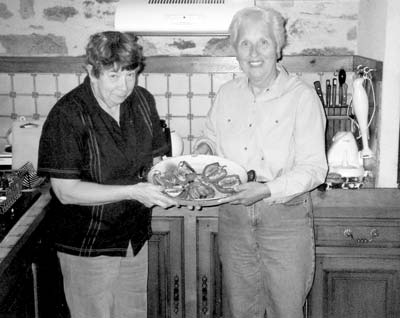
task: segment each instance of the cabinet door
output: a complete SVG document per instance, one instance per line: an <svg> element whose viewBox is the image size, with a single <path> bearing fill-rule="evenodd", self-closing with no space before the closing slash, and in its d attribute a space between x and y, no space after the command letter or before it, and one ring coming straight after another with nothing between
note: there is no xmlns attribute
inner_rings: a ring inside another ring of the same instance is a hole
<svg viewBox="0 0 400 318"><path fill-rule="evenodd" d="M148 294L148 318L161 318L165 317L184 318L184 299L183 295L184 289L183 244L183 218L179 217L153 217L152 223L153 235L149 241L149 271Z"/></svg>
<svg viewBox="0 0 400 318"><path fill-rule="evenodd" d="M309 316L315 318L391 318L400 317L400 311L399 307L400 301L400 260L398 256L385 255L382 251L357 248L331 249L329 254L317 255L316 262L316 272L314 284L309 299Z"/></svg>
<svg viewBox="0 0 400 318"><path fill-rule="evenodd" d="M225 300L222 281L222 269L218 254L217 234L218 220L215 218L198 218L197 223L198 246L197 255L198 263L197 274L198 280L197 285L198 313L198 317L205 318L229 317L228 311L228 307Z"/></svg>

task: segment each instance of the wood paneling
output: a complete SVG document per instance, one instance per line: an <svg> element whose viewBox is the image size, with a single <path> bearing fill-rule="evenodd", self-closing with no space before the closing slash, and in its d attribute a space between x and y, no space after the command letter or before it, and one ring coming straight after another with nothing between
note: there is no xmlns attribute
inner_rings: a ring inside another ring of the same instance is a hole
<svg viewBox="0 0 400 318"><path fill-rule="evenodd" d="M156 56L146 58L146 66L144 71L147 73L190 73L229 72L239 72L240 70L235 57L182 56ZM0 58L0 73L80 73L84 72L84 57L81 56L77 57L62 56L52 57L10 57L4 56ZM374 60L362 57L349 55L347 56L300 56L284 56L281 62L289 72L322 72L327 71L331 72L343 68L347 71L352 71L359 65L367 66L377 70L375 74L380 74L377 80L381 80L382 63Z"/></svg>

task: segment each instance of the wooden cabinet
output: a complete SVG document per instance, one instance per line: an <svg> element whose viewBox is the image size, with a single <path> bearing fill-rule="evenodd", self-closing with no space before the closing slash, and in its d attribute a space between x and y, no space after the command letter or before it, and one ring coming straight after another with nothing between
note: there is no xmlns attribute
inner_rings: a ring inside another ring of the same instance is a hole
<svg viewBox="0 0 400 318"><path fill-rule="evenodd" d="M184 318L184 312L185 308L184 303L184 281L183 244L183 217L154 217L152 222L153 234L149 242L149 272L148 295L148 318L169 317Z"/></svg>
<svg viewBox="0 0 400 318"><path fill-rule="evenodd" d="M217 208L207 208L200 211L193 211L183 208L173 208L167 211L160 209L153 210L153 230L155 234L150 241L149 255L163 255L163 253L170 253L170 257L174 258L175 269L169 264L162 264L161 258L156 262L152 260L155 256L150 256L149 269L149 276L153 276L156 271L163 272L165 276L160 275L155 279L150 277L149 296L149 312L153 315L148 317L181 317L190 318L199 317L203 318L210 317L223 317L225 308L223 300L221 268L218 256L217 237ZM169 283L171 287L166 287L167 294L161 295L156 293L157 289ZM160 303L169 308L164 311L158 311L158 316L154 316L154 307L160 307ZM158 244L160 236L164 237L169 230L168 244ZM176 293L178 289L172 286L179 285L179 307L172 299L178 299ZM171 220L178 220L181 222L172 226ZM173 234L172 231L181 231ZM169 302L163 300L170 298ZM165 267L160 270L160 265ZM179 248L173 252L173 248ZM177 253L173 257L172 253Z"/></svg>
<svg viewBox="0 0 400 318"><path fill-rule="evenodd" d="M361 190L335 190L313 193L315 224L316 252L316 267L314 284L307 300L305 311L307 318L400 318L400 191L396 189L365 189ZM210 207L197 212L184 208L154 209L152 225L154 234L149 241L148 317L197 318L213 318L230 317L224 294L222 273L218 255L218 208ZM30 239L25 239L16 253L7 258L7 264L2 263L4 270L0 276L0 317L34 317L35 312L39 317L69 317L63 294L60 274L55 254L41 255L34 247L41 227L35 233L31 233Z"/></svg>
<svg viewBox="0 0 400 318"><path fill-rule="evenodd" d="M1 237L0 256L0 318L27 318L34 317L37 310L37 298L33 291L36 277L33 262L37 237L37 233L33 233L27 225L27 219L18 218L34 203L38 196L36 192L25 193L21 196L7 213L12 213L16 217L15 222L20 225L16 230L10 231L6 237ZM3 216L4 220L12 216L9 214L0 215L0 220Z"/></svg>
<svg viewBox="0 0 400 318"><path fill-rule="evenodd" d="M396 189L366 189L362 190L333 190L326 192L313 192L315 222L316 254L315 280L304 309L306 318L389 318L400 317L400 191ZM168 214L183 217L183 254L178 254L184 262L183 270L185 274L185 317L211 318L222 317L230 317L224 297L221 266L218 256L217 232L218 222L218 212L216 208L207 208L198 212L182 209L171 209ZM160 210L155 213L160 217L166 213Z"/></svg>
<svg viewBox="0 0 400 318"><path fill-rule="evenodd" d="M30 260L31 260L31 256L26 250L22 250L21 253L18 253L4 272L1 273L0 282L0 317L5 318L23 318L34 317L35 308L34 304L33 283L33 279Z"/></svg>
<svg viewBox="0 0 400 318"><path fill-rule="evenodd" d="M394 318L400 315L399 306L400 300L399 296L400 280L400 261L398 257L383 254L379 251L367 249L347 248L341 249L333 249L318 254L316 260L317 264L314 284L310 296L308 317L351 318Z"/></svg>
<svg viewBox="0 0 400 318"><path fill-rule="evenodd" d="M199 318L220 317L228 317L227 312L227 306L224 302L222 282L222 270L218 255L217 232L218 223L217 218L212 217L197 218L197 238L198 236L197 253L198 262L197 271L197 298L198 302L197 313Z"/></svg>
<svg viewBox="0 0 400 318"><path fill-rule="evenodd" d="M343 192L339 191L324 193L315 192L313 198L315 206L316 270L314 283L308 299L307 317L316 318L391 318L400 317L400 190L368 190Z"/></svg>

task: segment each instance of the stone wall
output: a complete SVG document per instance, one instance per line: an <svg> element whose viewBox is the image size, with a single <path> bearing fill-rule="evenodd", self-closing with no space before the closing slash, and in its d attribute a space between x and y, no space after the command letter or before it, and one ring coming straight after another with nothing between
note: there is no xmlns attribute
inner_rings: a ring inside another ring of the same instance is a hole
<svg viewBox="0 0 400 318"><path fill-rule="evenodd" d="M115 10L119 0L0 0L0 55L7 56L78 56L84 54L84 48L90 34L100 31L113 29ZM357 35L359 0L272 0L258 0L256 5L265 6L271 6L279 11L287 18L288 44L284 51L284 55L344 55L357 54ZM144 36L139 39L144 48L144 52L146 56L165 55L175 56L186 55L196 55L219 56L233 55L225 37L196 36L179 37L167 36Z"/></svg>

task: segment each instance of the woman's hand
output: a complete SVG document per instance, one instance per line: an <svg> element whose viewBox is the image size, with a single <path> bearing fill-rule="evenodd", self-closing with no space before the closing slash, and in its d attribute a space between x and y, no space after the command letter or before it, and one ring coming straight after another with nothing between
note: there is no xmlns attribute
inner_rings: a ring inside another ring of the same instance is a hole
<svg viewBox="0 0 400 318"><path fill-rule="evenodd" d="M210 146L205 143L200 143L197 147L193 152L195 154L213 154L211 149Z"/></svg>
<svg viewBox="0 0 400 318"><path fill-rule="evenodd" d="M251 205L263 199L268 198L271 194L269 188L267 184L256 182L250 182L241 184L234 188L238 192L228 197L218 200L218 203L222 203L241 204L247 206Z"/></svg>
<svg viewBox="0 0 400 318"><path fill-rule="evenodd" d="M179 206L179 204L172 198L168 196L162 192L164 188L162 186L154 185L145 181L144 183L139 183L131 186L130 198L139 201L147 207L159 206L165 209L174 206Z"/></svg>

